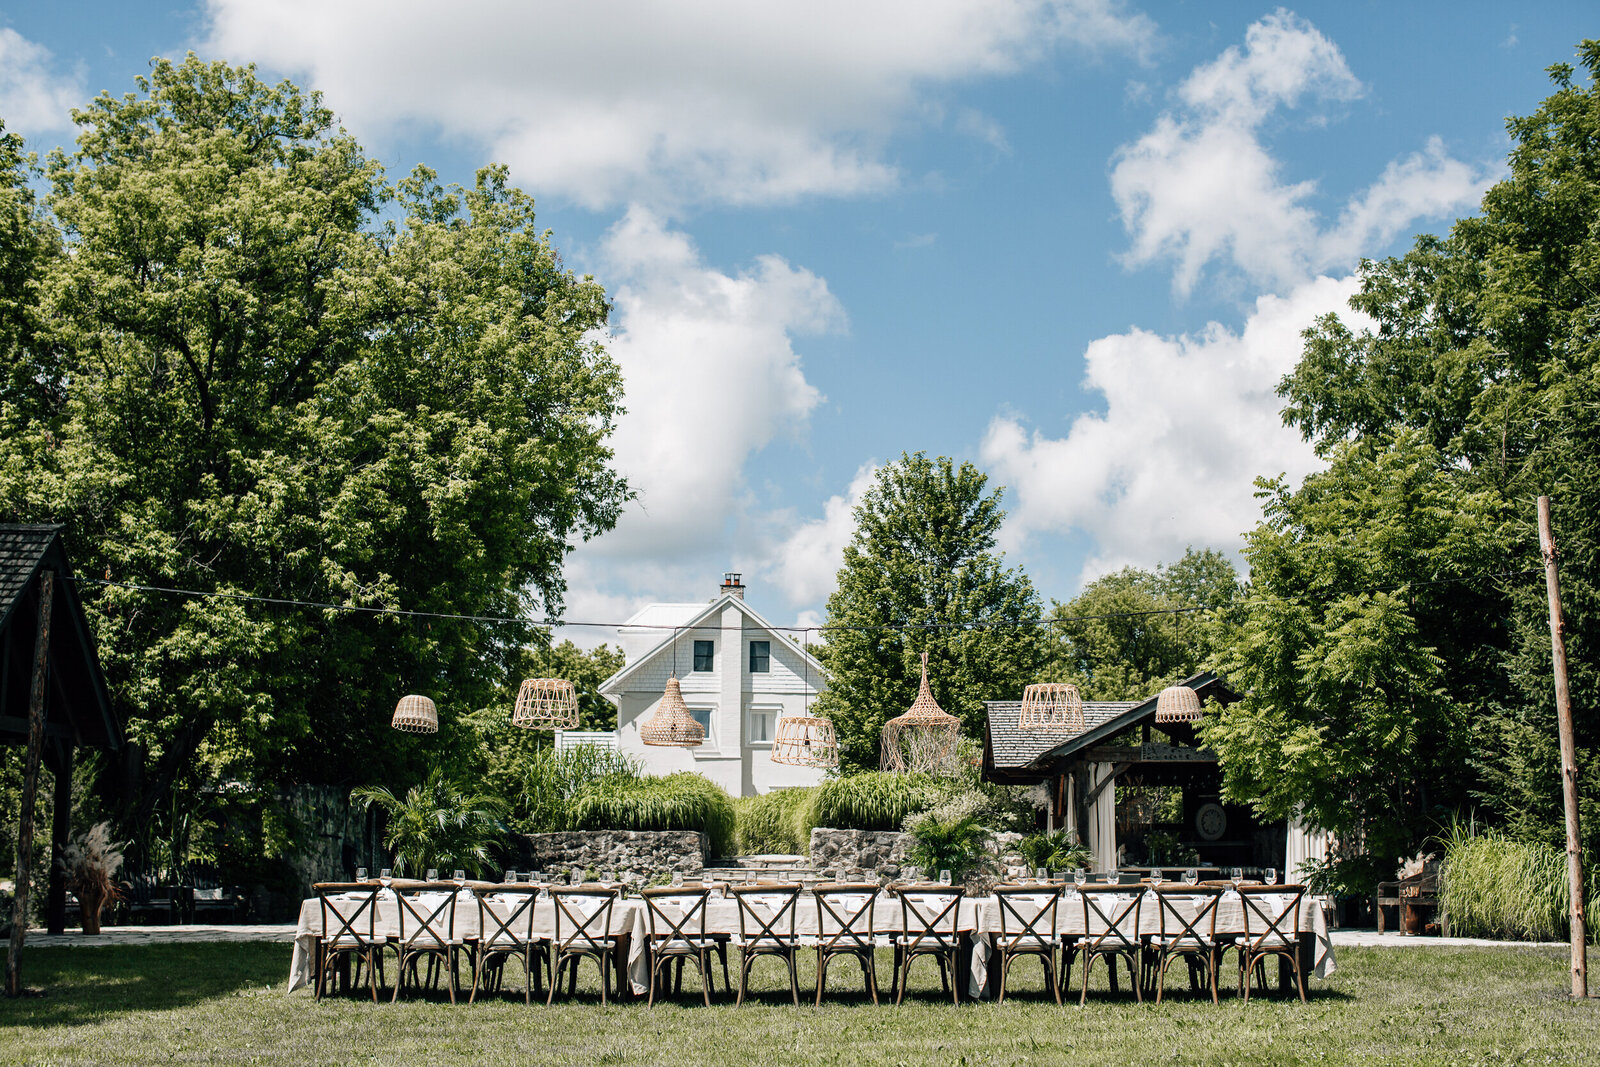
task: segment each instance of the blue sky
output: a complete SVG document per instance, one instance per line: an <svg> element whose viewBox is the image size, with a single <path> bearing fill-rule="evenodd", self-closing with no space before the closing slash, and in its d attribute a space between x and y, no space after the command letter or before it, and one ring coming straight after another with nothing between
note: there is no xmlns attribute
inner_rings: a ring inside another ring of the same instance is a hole
<svg viewBox="0 0 1600 1067"><path fill-rule="evenodd" d="M1504 165L1506 116L1531 112L1550 89L1544 70L1600 30L1587 3L1120 4L1109 0L820 0L787 6L735 0L401 3L394 0L170 0L164 3L0 3L0 118L42 152L73 137L66 111L101 91L128 92L153 55L228 58L315 88L394 178L421 161L456 181L497 160L533 195L569 265L600 278L616 300L610 343L629 383L629 412L617 435L618 462L642 494L616 531L578 550L569 565L569 620L618 621L651 600L709 597L725 568L743 571L753 605L778 624L820 618L857 498L876 465L917 449L974 461L1007 489L1004 548L1048 597L1065 599L1106 569L1176 559L1188 544L1234 550L1257 517L1252 478L1316 469L1307 448L1279 424L1273 386L1298 355L1298 333L1318 314L1343 308L1357 260L1394 253L1471 210Z"/></svg>

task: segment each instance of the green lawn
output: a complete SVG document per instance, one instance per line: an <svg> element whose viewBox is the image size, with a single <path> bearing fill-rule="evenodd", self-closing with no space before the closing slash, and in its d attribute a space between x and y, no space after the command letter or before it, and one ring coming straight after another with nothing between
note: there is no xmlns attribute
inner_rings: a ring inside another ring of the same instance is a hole
<svg viewBox="0 0 1600 1067"><path fill-rule="evenodd" d="M1183 993L1158 1007L1108 995L1101 976L1086 1008L1058 1007L1043 992L1039 969L1021 960L1013 971L1017 1000L954 1006L939 999L936 972L925 960L913 976L913 995L905 1005L876 1007L844 992L851 970L845 961L829 970L840 996L819 1009L790 1007L772 960L756 964L761 1002L703 1008L697 996L647 1009L641 1003L600 1008L591 985L578 1002L526 1008L518 998L452 1006L443 996L393 1004L335 997L316 1004L308 992L284 995L290 947L270 944L27 949L24 978L44 996L0 1001L0 1063L198 1063L229 1062L399 1064L521 1062L662 1064L967 1064L1342 1062L1591 1062L1600 1048L1600 1002L1574 1003L1567 999L1564 949L1343 949L1335 978L1313 983L1311 1004L1292 999L1226 999L1219 1008Z"/></svg>

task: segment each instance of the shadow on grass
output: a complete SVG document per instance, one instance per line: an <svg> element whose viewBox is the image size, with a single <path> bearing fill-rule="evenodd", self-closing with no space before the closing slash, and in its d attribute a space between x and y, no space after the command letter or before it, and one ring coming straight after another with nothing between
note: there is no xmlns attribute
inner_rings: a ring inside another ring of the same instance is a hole
<svg viewBox="0 0 1600 1067"><path fill-rule="evenodd" d="M41 991L43 995L0 999L0 1030L15 1027L45 1028L93 1022L123 1014L177 1009L267 986L285 987L292 946L276 943L234 943L226 945L161 945L25 948L19 962L23 986Z"/></svg>

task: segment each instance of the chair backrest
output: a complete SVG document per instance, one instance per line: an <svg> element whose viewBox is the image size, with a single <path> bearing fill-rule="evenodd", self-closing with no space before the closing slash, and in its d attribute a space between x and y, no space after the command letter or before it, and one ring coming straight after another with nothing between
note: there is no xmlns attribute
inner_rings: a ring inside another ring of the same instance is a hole
<svg viewBox="0 0 1600 1067"><path fill-rule="evenodd" d="M1140 946L1139 933L1140 903L1144 890L1136 885L1089 885L1078 890L1083 909L1087 948L1092 951L1133 949Z"/></svg>
<svg viewBox="0 0 1600 1067"><path fill-rule="evenodd" d="M571 887L552 887L550 891L554 903L555 939L558 948L598 949L610 938L612 913L618 896L617 890L594 886L575 886Z"/></svg>
<svg viewBox="0 0 1600 1067"><path fill-rule="evenodd" d="M823 883L813 890L817 908L819 946L824 951L842 951L871 950L875 942L874 909L880 889L878 885L870 883Z"/></svg>
<svg viewBox="0 0 1600 1067"><path fill-rule="evenodd" d="M943 943L954 939L958 935L959 907L965 891L961 888L937 883L898 886L897 891L901 905L904 940L901 945L908 951L915 951L925 939Z"/></svg>
<svg viewBox="0 0 1600 1067"><path fill-rule="evenodd" d="M758 941L790 942L794 941L797 904L802 889L798 884L773 882L751 886L738 886L731 889L737 901L741 938L747 942Z"/></svg>
<svg viewBox="0 0 1600 1067"><path fill-rule="evenodd" d="M1014 945L1020 941L1053 940L1056 934L1058 909L1063 887L1057 885L1044 884L1031 886L999 886L994 889L999 914L1001 940Z"/></svg>
<svg viewBox="0 0 1600 1067"><path fill-rule="evenodd" d="M533 929L535 905L539 889L531 885L478 885L471 887L478 905L480 943L485 947L500 945L522 945L534 941Z"/></svg>
<svg viewBox="0 0 1600 1067"><path fill-rule="evenodd" d="M398 936L401 944L409 948L446 944L455 940L455 918L458 887L452 882L423 882L395 889L398 919Z"/></svg>
<svg viewBox="0 0 1600 1067"><path fill-rule="evenodd" d="M1246 944L1253 950L1276 947L1287 947L1297 944L1300 931L1300 911L1305 888L1302 884L1269 886L1265 885L1242 886L1239 891L1243 913Z"/></svg>
<svg viewBox="0 0 1600 1067"><path fill-rule="evenodd" d="M660 887L641 890L647 907L652 941L704 940L709 892L706 888Z"/></svg>
<svg viewBox="0 0 1600 1067"><path fill-rule="evenodd" d="M1154 889L1159 909L1159 932L1163 941L1181 946L1186 944L1203 945L1214 941L1218 904L1224 891L1219 887L1179 885L1161 885Z"/></svg>
<svg viewBox="0 0 1600 1067"><path fill-rule="evenodd" d="M318 898L322 924L321 939L326 942L347 938L366 943L374 940L378 887L362 883L316 883L312 887Z"/></svg>

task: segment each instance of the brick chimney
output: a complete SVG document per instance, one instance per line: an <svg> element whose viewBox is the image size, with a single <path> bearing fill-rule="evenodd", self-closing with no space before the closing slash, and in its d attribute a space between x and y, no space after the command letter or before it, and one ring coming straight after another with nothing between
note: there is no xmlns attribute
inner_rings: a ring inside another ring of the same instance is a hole
<svg viewBox="0 0 1600 1067"><path fill-rule="evenodd" d="M733 595L743 600L745 588L741 581L741 574L737 572L725 572L724 578L718 596Z"/></svg>

